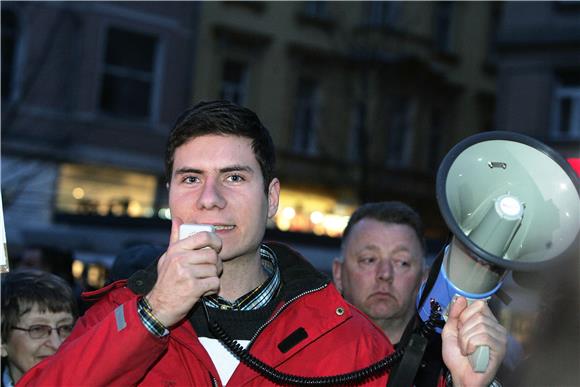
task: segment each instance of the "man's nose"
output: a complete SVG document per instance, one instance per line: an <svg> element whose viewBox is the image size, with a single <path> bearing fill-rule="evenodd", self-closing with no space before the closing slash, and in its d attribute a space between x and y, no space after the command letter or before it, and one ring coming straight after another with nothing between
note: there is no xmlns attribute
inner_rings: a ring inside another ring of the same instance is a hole
<svg viewBox="0 0 580 387"><path fill-rule="evenodd" d="M204 209L202 208L208 209L216 207L221 208L225 207L225 200L223 195L221 191L223 189L220 185L218 180L213 178L208 178L204 183L200 195L198 199L198 208Z"/></svg>
<svg viewBox="0 0 580 387"><path fill-rule="evenodd" d="M393 277L394 271L393 265L391 261L389 260L381 260L377 267L377 278L381 280L387 281L391 281Z"/></svg>

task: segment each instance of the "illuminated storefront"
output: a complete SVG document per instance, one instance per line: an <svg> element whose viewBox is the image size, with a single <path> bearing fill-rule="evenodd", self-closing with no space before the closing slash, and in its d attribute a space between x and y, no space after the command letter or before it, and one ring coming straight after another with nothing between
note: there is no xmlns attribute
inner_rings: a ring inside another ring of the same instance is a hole
<svg viewBox="0 0 580 387"><path fill-rule="evenodd" d="M154 206L157 189L157 176L100 166L62 164L60 171L56 199L56 211L62 213L84 215L114 216L118 217L125 216L134 218L143 217L149 218L155 214Z"/></svg>
<svg viewBox="0 0 580 387"><path fill-rule="evenodd" d="M56 199L56 211L60 213L83 216L150 218L170 219L166 196L160 198L155 196L166 189L158 190L159 178L153 175L101 166L62 164L60 171ZM312 192L306 188L294 188L290 187L282 190L277 214L268 226L282 231L310 233L320 236L340 237L348 221L349 217L356 208L356 203L351 198L339 199L329 193Z"/></svg>
<svg viewBox="0 0 580 387"><path fill-rule="evenodd" d="M321 236L340 237L347 223L350 216L357 206L352 200L345 201L341 201L330 194L313 193L303 189L284 188L281 193L278 211L274 219L274 226L282 231L287 231L308 233L312 233Z"/></svg>

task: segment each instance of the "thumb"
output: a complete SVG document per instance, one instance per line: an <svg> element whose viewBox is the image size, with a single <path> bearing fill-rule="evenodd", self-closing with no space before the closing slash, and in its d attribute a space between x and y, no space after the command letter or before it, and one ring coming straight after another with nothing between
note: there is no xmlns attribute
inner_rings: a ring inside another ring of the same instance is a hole
<svg viewBox="0 0 580 387"><path fill-rule="evenodd" d="M450 323L454 326L458 324L459 317L463 311L467 308L468 304L466 298L461 296L456 295L452 301L449 307L448 319L446 324Z"/></svg>
<svg viewBox="0 0 580 387"><path fill-rule="evenodd" d="M172 223L170 238L170 245L177 242L179 239L179 229L183 222L180 218L176 217L172 217L171 221Z"/></svg>

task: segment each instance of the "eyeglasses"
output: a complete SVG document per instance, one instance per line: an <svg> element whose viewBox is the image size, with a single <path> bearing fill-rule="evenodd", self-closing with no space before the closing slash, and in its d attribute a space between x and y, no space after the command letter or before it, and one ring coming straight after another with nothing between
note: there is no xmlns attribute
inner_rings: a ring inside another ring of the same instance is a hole
<svg viewBox="0 0 580 387"><path fill-rule="evenodd" d="M29 336L33 339L43 339L49 337L52 333L53 330L56 330L58 335L62 340L69 336L73 328L73 324L68 324L53 328L53 327L46 325L33 325L28 328L12 327L12 329L24 331L28 332Z"/></svg>

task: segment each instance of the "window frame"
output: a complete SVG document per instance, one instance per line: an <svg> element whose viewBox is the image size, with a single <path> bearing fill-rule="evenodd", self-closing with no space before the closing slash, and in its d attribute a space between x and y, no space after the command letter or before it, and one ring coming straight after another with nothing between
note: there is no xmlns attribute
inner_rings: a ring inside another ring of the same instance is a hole
<svg viewBox="0 0 580 387"><path fill-rule="evenodd" d="M102 27L101 36L102 45L98 71L99 81L97 89L97 94L95 102L97 111L104 116L122 120L141 121L153 124L158 123L160 118L160 99L159 92L161 88L165 47L165 43L161 34L154 30L145 30L115 23L107 23ZM122 77L127 74L131 75L129 77L125 76L124 79L143 81L149 81L148 112L142 116L133 115L125 113L118 114L104 109L102 101L105 84L105 77L108 75ZM153 38L154 42L153 53L151 60L151 72L147 73L141 70L131 69L127 67L107 64L107 54L109 39L109 33L113 28L128 33L141 35Z"/></svg>
<svg viewBox="0 0 580 387"><path fill-rule="evenodd" d="M221 99L230 101L240 105L246 105L249 91L249 80L250 66L247 61L231 58L225 58L222 62L222 68L220 82L220 89L219 94ZM241 79L236 83L225 80L225 66L229 63L234 63L239 64L243 67ZM237 96L239 99L235 99L230 96Z"/></svg>
<svg viewBox="0 0 580 387"><path fill-rule="evenodd" d="M307 76L302 76L297 79L294 116L294 122L292 134L292 149L297 153L303 153L311 155L315 155L319 153L318 142L318 132L320 124L321 98L321 88L320 83L316 78ZM311 83L313 91L306 96L301 95L302 86L306 83ZM305 117L309 113L310 115L308 127L301 124L309 118Z"/></svg>
<svg viewBox="0 0 580 387"><path fill-rule="evenodd" d="M389 118L386 136L386 150L385 165L390 168L405 168L410 166L412 152L415 127L414 127L418 101L411 96L400 95L398 96L393 96L390 101ZM395 131L397 132L399 141L395 144L391 143L395 135ZM402 103L402 108L396 108ZM397 157L392 157L394 153Z"/></svg>
<svg viewBox="0 0 580 387"><path fill-rule="evenodd" d="M550 132L550 136L555 139L574 140L580 139L580 85L566 85L558 82L554 90L552 101L552 123ZM567 131L561 131L562 120L561 101L565 98L571 98L571 105L570 117L568 118L569 126Z"/></svg>
<svg viewBox="0 0 580 387"><path fill-rule="evenodd" d="M2 9L2 12L9 12L13 14L16 22L14 44L12 62L12 68L10 74L11 80L10 91L6 97L2 97L2 101L5 103L11 103L21 98L22 90L22 80L25 70L26 34L26 26L20 13L15 9L7 7Z"/></svg>

